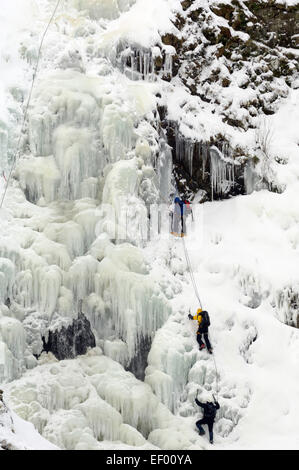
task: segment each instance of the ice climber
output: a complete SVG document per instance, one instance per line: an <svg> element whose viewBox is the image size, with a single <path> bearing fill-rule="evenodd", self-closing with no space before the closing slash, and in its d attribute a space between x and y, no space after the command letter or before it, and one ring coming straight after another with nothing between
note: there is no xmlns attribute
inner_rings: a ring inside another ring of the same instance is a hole
<svg viewBox="0 0 299 470"><path fill-rule="evenodd" d="M208 350L211 355L213 351L209 340L208 333L208 329L210 325L210 320L208 312L203 310L199 308L196 315L194 316L193 317L190 313L187 317L191 320L197 320L198 322L197 341L199 345L199 349L201 350L207 347ZM202 340L202 335L204 336L205 344Z"/></svg>
<svg viewBox="0 0 299 470"><path fill-rule="evenodd" d="M214 399L214 403L209 401L205 403L201 403L197 398L195 400L196 404L202 408L203 408L203 412L204 414L202 419L196 422L196 425L198 429L200 435L204 435L206 433L205 432L202 426L204 424L208 425L210 443L213 444L213 426L217 411L220 407L219 403Z"/></svg>
<svg viewBox="0 0 299 470"><path fill-rule="evenodd" d="M172 229L171 233L176 236L179 236L184 237L186 234L186 207L183 201L178 197L176 197L174 201L174 206L172 216Z"/></svg>

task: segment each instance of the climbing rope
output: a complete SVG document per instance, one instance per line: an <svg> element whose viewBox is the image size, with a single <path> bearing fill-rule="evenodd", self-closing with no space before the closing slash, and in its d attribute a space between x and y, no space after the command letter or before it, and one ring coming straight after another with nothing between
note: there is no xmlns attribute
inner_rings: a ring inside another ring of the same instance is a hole
<svg viewBox="0 0 299 470"><path fill-rule="evenodd" d="M216 384L216 397L218 401L218 399L219 384L218 377L219 377L218 370L215 357L214 353L212 354L214 365L215 370ZM213 344L213 340L211 336L211 334L210 337Z"/></svg>
<svg viewBox="0 0 299 470"><path fill-rule="evenodd" d="M192 267L189 255L187 249L184 237L182 237L183 244L185 256L189 271L191 280L194 290L195 294L197 298L201 309L202 309L202 304L197 286ZM218 389L219 391L218 372L217 365L214 353L212 354L214 363L216 382L216 395L218 401ZM213 343L212 337L211 339L212 343Z"/></svg>
<svg viewBox="0 0 299 470"><path fill-rule="evenodd" d="M192 268L191 263L188 252L186 246L184 237L182 237L183 244L185 255L186 260L189 270L191 281L193 285L194 291L198 300L200 307L202 310L202 305L199 293L197 286Z"/></svg>
<svg viewBox="0 0 299 470"><path fill-rule="evenodd" d="M31 86L28 98L24 113L22 124L19 136L17 143L16 150L14 154L11 168L8 177L6 178L6 182L0 205L0 209L2 208L9 185L10 180L15 167L20 155L20 146L23 133L25 126L29 108L35 83L42 51L45 38L54 18L62 0L58 0L55 7L51 17L43 34L42 37L38 52L37 60L33 75Z"/></svg>

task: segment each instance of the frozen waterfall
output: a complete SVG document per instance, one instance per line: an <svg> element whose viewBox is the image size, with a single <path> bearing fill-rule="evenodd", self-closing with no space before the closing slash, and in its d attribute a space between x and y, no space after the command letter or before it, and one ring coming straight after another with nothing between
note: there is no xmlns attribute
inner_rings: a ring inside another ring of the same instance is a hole
<svg viewBox="0 0 299 470"><path fill-rule="evenodd" d="M221 43L211 46L201 30L201 22L226 30L227 19L220 19L205 1L198 7L179 0L64 0L48 31L16 162L0 214L0 382L8 409L0 404L0 448L55 448L73 450L195 450L211 448L205 437L199 436L194 424L201 415L194 398L209 400L215 393L221 405L215 421L215 447L219 449L282 445L283 449L297 444L298 402L289 398L299 393L298 274L298 177L298 88L289 86L275 113L266 116L275 131L271 161L281 191L271 192L258 183L254 127L232 125L224 119L222 104L229 107L231 88L218 85L213 97L208 79L216 63L220 74L228 71L233 59L216 55ZM0 94L0 196L5 189L41 39L54 7L51 0L11 0L0 14L1 65ZM183 186L195 181L199 184L188 188L196 220L187 219L186 247L191 263L187 262L181 239L169 236L169 209L176 191L175 172L179 166ZM187 317L199 307L193 284L197 284L201 299L211 318L210 337L215 355L197 349L197 324ZM233 111L245 101L237 117L245 115L246 100L252 100L253 88L242 85L245 65L237 58L240 68L231 83L238 92ZM196 71L204 81L199 87L187 66L191 57L195 57ZM247 32L234 32L235 43L247 41ZM203 66L212 49L214 54L209 65Z"/></svg>

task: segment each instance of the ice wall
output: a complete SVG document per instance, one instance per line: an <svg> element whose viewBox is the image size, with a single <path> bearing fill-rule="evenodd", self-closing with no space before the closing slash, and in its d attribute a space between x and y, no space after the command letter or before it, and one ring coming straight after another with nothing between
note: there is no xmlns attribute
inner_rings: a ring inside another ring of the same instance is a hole
<svg viewBox="0 0 299 470"><path fill-rule="evenodd" d="M63 449L74 450L85 449L103 449L111 440L115 448L127 448L154 449L157 442L163 449L175 449L188 448L195 442L193 433L166 409L152 392L149 386L137 380L131 373L125 372L121 365L102 355L100 349L95 349L87 355L72 361L56 361L47 354L41 360L42 364L27 374L19 381L6 386L6 392L9 402L22 418L31 421L46 438ZM183 425L184 440L178 432L169 436L169 427L178 428Z"/></svg>
<svg viewBox="0 0 299 470"><path fill-rule="evenodd" d="M132 252L129 243L142 248L148 239L149 204L159 202L161 188L167 193L167 175L154 171L160 147L158 132L155 127L156 103L151 84L142 81L132 85L132 81L116 69L104 57L94 62L101 65L97 72L81 46L76 49L66 45L65 32L77 32L78 24L70 22L66 16L58 16L57 30L44 55L46 65L36 84L28 115L28 137L14 175L17 181L14 196L18 198L13 215L19 219L18 229L14 230L14 243L8 237L9 227L3 228L0 246L0 302L10 302L4 313L23 323L29 348L27 364L34 365L43 348L42 337L47 341L49 328L55 334L63 326L67 329L77 317L82 305L91 323L98 340L105 342L107 354L114 358L120 356L120 350L126 352L121 361L126 367L135 358L142 337L150 341L170 314L170 307L159 285L144 264L140 251ZM87 10L93 19L108 19L108 2L77 2L74 7ZM51 54L60 33L62 40L62 46L53 71ZM11 360L11 365L4 375L8 380L19 375L20 366ZM113 2L114 12L127 10L132 2ZM3 357L17 354L15 345L10 344L7 352L4 347ZM162 165L169 168L169 153ZM114 245L125 242L122 251ZM79 24L84 23L83 13Z"/></svg>
<svg viewBox="0 0 299 470"><path fill-rule="evenodd" d="M136 0L72 0L72 4L80 11L87 12L92 20L97 20L104 19L111 20L115 19L120 16L120 14L126 11L134 4Z"/></svg>
<svg viewBox="0 0 299 470"><path fill-rule="evenodd" d="M0 394L1 395L0 402L0 450L54 450L58 450L58 448L40 436L31 423L27 423L20 418L7 407L5 397L1 389Z"/></svg>
<svg viewBox="0 0 299 470"><path fill-rule="evenodd" d="M115 50L110 51L110 57L113 63L127 76L132 80L144 80L154 82L161 78L171 79L173 75L173 58L176 53L175 47L162 45L160 47L156 46L149 48L145 48L138 44L131 43L127 44L122 41L117 44Z"/></svg>
<svg viewBox="0 0 299 470"><path fill-rule="evenodd" d="M246 180L244 187L248 192L252 192L254 173L250 174L250 165L248 164L247 169L243 168L242 162L236 158L233 158L233 152L227 143L217 143L217 146L198 139L188 137L182 134L177 123L169 123L171 130L168 128L168 136L170 141L174 140L175 147L174 152L174 159L176 163L183 167L191 180L193 179L200 187L207 189L207 185L210 186L209 191L211 198L216 197L224 197L235 190L236 181L240 176ZM171 128L174 124L174 129Z"/></svg>
<svg viewBox="0 0 299 470"><path fill-rule="evenodd" d="M106 165L128 157L128 153L133 151L139 138L137 126L142 118L153 110L154 102L146 86L133 89L130 85L130 81L116 74L112 75L110 85L105 78L88 77L77 72L61 71L51 75L40 83L34 96L29 125L30 145L31 151L35 158L24 158L19 163L17 173L21 185L32 202L38 202L42 197L48 203L58 198L75 200L84 197L99 198L99 188L96 179L100 177Z"/></svg>

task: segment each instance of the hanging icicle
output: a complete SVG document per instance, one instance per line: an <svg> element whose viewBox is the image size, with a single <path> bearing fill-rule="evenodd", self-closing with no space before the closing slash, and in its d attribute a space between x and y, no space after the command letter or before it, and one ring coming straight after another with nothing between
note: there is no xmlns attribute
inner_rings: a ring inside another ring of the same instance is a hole
<svg viewBox="0 0 299 470"><path fill-rule="evenodd" d="M210 174L211 188L212 198L214 194L221 195L225 194L231 189L234 184L235 180L234 170L235 166L234 161L228 156L224 156L222 152L215 146L210 148ZM223 148L227 155L229 154L228 146L223 147Z"/></svg>

